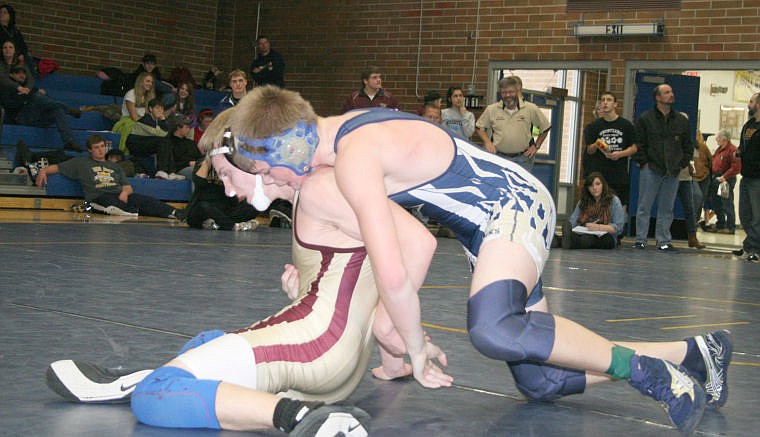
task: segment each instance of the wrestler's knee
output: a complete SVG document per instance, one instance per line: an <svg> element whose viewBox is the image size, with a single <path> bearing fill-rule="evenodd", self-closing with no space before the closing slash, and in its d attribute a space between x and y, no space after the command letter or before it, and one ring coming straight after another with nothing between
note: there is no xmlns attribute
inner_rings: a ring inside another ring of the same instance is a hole
<svg viewBox="0 0 760 437"><path fill-rule="evenodd" d="M535 311L526 313L527 290L521 282L514 280L501 280L489 284L471 297L468 302L468 330L472 344L482 353L491 358L507 361L518 361L529 359L542 361L548 358L552 350L554 338L554 319L550 314Z"/></svg>
<svg viewBox="0 0 760 437"><path fill-rule="evenodd" d="M220 381L199 380L187 371L174 367L161 367L150 374L137 385L131 397L131 408L138 421L151 426L181 428L202 428L221 429L215 411L216 393Z"/></svg>
<svg viewBox="0 0 760 437"><path fill-rule="evenodd" d="M518 389L523 395L532 400L541 401L551 401L567 395L583 393L586 381L584 372L554 366L549 364L530 361L508 363Z"/></svg>

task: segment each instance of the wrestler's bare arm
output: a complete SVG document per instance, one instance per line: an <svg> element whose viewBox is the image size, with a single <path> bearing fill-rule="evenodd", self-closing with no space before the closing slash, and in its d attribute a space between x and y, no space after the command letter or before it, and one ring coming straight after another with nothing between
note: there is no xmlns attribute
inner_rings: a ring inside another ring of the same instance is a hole
<svg viewBox="0 0 760 437"><path fill-rule="evenodd" d="M379 294L398 333L403 338L414 369L415 378L425 387L437 387L449 385L451 378L434 365L430 359L443 356L442 352L432 344L425 341L421 325L420 308L415 281L404 262L401 239L413 239L416 235L406 235L399 233L393 218L384 183L384 168L382 152L376 147L350 147L343 147L335 163L336 183L357 217L362 237L370 257Z"/></svg>

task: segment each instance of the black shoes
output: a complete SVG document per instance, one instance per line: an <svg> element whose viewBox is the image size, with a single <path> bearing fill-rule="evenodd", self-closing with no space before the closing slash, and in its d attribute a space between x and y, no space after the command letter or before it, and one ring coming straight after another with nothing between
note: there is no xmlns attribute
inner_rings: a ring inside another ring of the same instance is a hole
<svg viewBox="0 0 760 437"><path fill-rule="evenodd" d="M82 112L79 108L70 108L66 110L67 114L75 118L81 118Z"/></svg>
<svg viewBox="0 0 760 437"><path fill-rule="evenodd" d="M732 250L731 252L734 256L738 256L740 257L744 255L744 251L743 249L739 249L737 250Z"/></svg>
<svg viewBox="0 0 760 437"><path fill-rule="evenodd" d="M678 253L679 251L676 247L669 243L667 244L658 245L658 251L661 252Z"/></svg>
<svg viewBox="0 0 760 437"><path fill-rule="evenodd" d="M646 248L646 244L642 242L635 242L631 247L634 249L645 250Z"/></svg>

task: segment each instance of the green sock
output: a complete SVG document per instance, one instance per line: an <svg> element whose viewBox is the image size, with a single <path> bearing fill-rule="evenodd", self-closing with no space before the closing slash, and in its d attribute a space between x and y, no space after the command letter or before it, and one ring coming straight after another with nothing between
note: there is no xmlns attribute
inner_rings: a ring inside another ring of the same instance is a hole
<svg viewBox="0 0 760 437"><path fill-rule="evenodd" d="M631 374L630 362L635 353L635 351L631 349L617 345L612 346L612 358L610 366L605 373L616 379L629 379Z"/></svg>

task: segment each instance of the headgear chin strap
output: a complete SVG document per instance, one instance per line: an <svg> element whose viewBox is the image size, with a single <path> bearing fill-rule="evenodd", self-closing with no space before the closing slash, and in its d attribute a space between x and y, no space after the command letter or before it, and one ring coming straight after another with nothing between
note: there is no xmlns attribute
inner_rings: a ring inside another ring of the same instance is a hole
<svg viewBox="0 0 760 437"><path fill-rule="evenodd" d="M266 149L266 153L260 154L250 152L234 144L234 152L238 153L248 159L264 161L273 167L279 166L292 169L298 176L311 172L311 162L320 139L316 131L316 123L308 123L301 119L297 125L284 131L281 134L262 139L249 139L242 137L235 139L251 147L261 147Z"/></svg>
<svg viewBox="0 0 760 437"><path fill-rule="evenodd" d="M265 211L269 207L272 202L272 200L266 196L263 190L263 185L264 185L262 176L257 174L255 177L255 185L253 198L251 200L251 204L256 210L261 211Z"/></svg>

